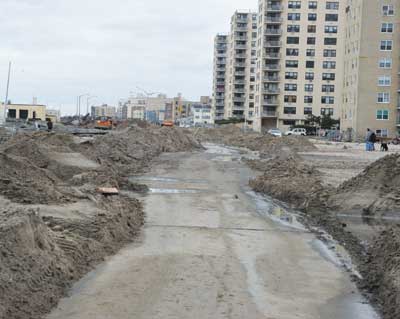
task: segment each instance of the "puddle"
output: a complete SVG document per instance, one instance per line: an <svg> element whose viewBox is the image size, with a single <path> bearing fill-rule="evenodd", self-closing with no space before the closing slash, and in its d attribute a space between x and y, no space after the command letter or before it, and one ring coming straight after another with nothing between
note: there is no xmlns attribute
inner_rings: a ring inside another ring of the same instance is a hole
<svg viewBox="0 0 400 319"><path fill-rule="evenodd" d="M204 192L204 191L196 189L175 189L157 188L149 188L149 193L154 194L193 194L197 193Z"/></svg>
<svg viewBox="0 0 400 319"><path fill-rule="evenodd" d="M211 161L221 161L225 162L234 161L240 161L243 159L251 160L255 160L260 158L260 152L254 151L247 150L249 149L223 146L215 144L207 143L203 145L206 149L205 153L210 154L217 155Z"/></svg>
<svg viewBox="0 0 400 319"><path fill-rule="evenodd" d="M298 220L299 214L296 214L287 210L281 206L275 203L272 199L265 196L257 193L253 191L246 191L246 194L251 197L254 201L256 206L256 210L259 215L263 217L266 217L277 223L281 224L283 226L287 227L301 231L308 231Z"/></svg>
<svg viewBox="0 0 400 319"><path fill-rule="evenodd" d="M169 177L163 177L143 176L131 176L133 177L129 177L129 181L132 182L153 182L174 183L183 183L202 184L207 184L207 180L195 179L181 179Z"/></svg>

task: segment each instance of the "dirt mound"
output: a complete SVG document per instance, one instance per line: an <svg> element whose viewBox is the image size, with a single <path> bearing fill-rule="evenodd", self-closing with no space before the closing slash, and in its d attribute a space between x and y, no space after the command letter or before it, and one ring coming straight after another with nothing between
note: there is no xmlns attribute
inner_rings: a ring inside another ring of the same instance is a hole
<svg viewBox="0 0 400 319"><path fill-rule="evenodd" d="M382 311L385 319L400 318L400 226L394 226L384 231L374 242L369 250L368 259L364 265L365 287L373 293L376 297L378 302L382 307Z"/></svg>
<svg viewBox="0 0 400 319"><path fill-rule="evenodd" d="M315 150L316 148L306 137L288 136L284 136L280 138L271 135L252 132L246 132L234 125L227 125L220 128L210 129L198 129L195 134L201 140L216 143L247 148L253 151L259 151L262 157L267 158L278 156L282 152L292 152L290 153L309 151Z"/></svg>
<svg viewBox="0 0 400 319"><path fill-rule="evenodd" d="M131 241L139 230L143 220L141 206L138 201L120 197L116 199L97 198L98 213L95 218L80 220L47 217L43 218L38 210L28 209L13 204L0 211L0 271L0 318L14 319L31 318L39 318L54 306L73 282L80 278L106 256L115 252L124 244Z"/></svg>
<svg viewBox="0 0 400 319"><path fill-rule="evenodd" d="M381 215L387 213L400 214L400 154L391 154L371 164L361 173L357 176L345 182L336 190L331 194L328 203L330 209L338 211L350 212L354 211L368 214Z"/></svg>
<svg viewBox="0 0 400 319"><path fill-rule="evenodd" d="M320 192L323 187L322 186L319 172L312 167L304 163L296 157L290 156L284 159L278 158L263 162L262 166L256 168L264 170L264 174L250 181L250 185L255 191L266 194L273 197L293 205L294 206L299 209L306 208L309 198Z"/></svg>

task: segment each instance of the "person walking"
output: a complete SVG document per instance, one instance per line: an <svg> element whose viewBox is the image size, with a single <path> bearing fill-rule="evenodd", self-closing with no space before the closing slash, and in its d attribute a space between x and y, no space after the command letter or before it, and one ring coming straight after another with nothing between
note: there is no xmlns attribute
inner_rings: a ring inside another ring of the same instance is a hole
<svg viewBox="0 0 400 319"><path fill-rule="evenodd" d="M377 141L377 137L375 133L376 132L372 132L370 136L370 151L375 151L375 144Z"/></svg>
<svg viewBox="0 0 400 319"><path fill-rule="evenodd" d="M47 126L48 130L46 131L51 132L53 128L53 124L50 118L49 120L48 118L47 122Z"/></svg>
<svg viewBox="0 0 400 319"><path fill-rule="evenodd" d="M372 131L368 128L367 127L367 131L365 139L366 147L366 151L371 151L371 144L370 140L372 133Z"/></svg>

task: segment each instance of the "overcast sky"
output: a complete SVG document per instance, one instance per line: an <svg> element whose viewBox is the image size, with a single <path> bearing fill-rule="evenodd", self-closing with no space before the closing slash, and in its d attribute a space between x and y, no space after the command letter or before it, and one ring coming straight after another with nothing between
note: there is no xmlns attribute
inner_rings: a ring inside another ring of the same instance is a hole
<svg viewBox="0 0 400 319"><path fill-rule="evenodd" d="M196 99L201 95L211 95L212 79L213 37L217 32L228 32L230 18L236 9L251 9L256 7L257 0L234 0L0 0L0 11L2 15L0 26L0 100L4 100L8 61L12 59L13 67L9 98L14 102L31 103L33 95L37 97L39 102L61 109L63 114L75 112L76 95L87 93L100 97L94 102L99 103L103 102L116 105L119 99L128 96L131 91L137 92L136 85L150 92L162 92L172 96L179 92L189 99Z"/></svg>

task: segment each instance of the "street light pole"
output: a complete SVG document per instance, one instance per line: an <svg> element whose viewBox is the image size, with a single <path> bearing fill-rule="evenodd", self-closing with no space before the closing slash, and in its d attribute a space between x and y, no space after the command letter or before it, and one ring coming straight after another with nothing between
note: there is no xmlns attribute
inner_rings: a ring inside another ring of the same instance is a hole
<svg viewBox="0 0 400 319"><path fill-rule="evenodd" d="M7 112L8 99L9 91L10 78L11 70L11 64L12 66L11 60L9 63L8 74L6 90L6 94L4 104L4 115L3 113L4 119L4 123L6 122Z"/></svg>
<svg viewBox="0 0 400 319"><path fill-rule="evenodd" d="M85 94L83 94L78 97L78 119L80 125L81 119L81 98L90 95L87 93Z"/></svg>
<svg viewBox="0 0 400 319"><path fill-rule="evenodd" d="M89 102L91 99L98 98L98 96L88 96L87 99L87 110L86 114L89 114Z"/></svg>

